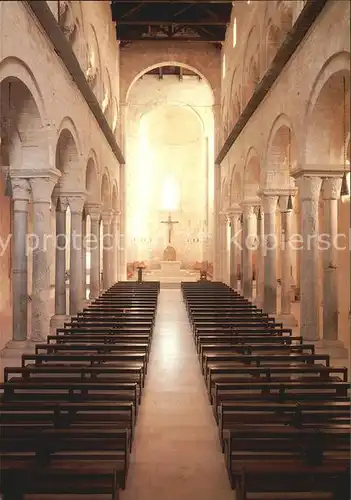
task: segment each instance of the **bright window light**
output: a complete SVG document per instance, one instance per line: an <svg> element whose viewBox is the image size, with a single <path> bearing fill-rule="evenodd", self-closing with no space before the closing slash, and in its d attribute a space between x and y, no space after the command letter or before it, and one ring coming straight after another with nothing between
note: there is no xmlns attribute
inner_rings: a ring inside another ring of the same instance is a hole
<svg viewBox="0 0 351 500"><path fill-rule="evenodd" d="M233 24L233 48L237 47L236 46L237 40L237 20L235 16Z"/></svg>

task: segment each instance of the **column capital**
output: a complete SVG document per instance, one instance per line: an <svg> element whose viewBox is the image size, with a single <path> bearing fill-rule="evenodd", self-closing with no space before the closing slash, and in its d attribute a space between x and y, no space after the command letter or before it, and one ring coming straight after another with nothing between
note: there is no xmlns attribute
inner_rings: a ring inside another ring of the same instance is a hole
<svg viewBox="0 0 351 500"><path fill-rule="evenodd" d="M289 194L284 194L279 196L279 200L278 207L280 212L283 213L288 213L292 211L292 209L290 208L288 208L289 197L291 196L295 196L297 192L297 188L292 188L294 189L291 189Z"/></svg>
<svg viewBox="0 0 351 500"><path fill-rule="evenodd" d="M113 210L112 213L112 222L116 224L116 222L117 224L121 215L121 212L117 210Z"/></svg>
<svg viewBox="0 0 351 500"><path fill-rule="evenodd" d="M82 214L84 209L85 199L86 193L82 192L68 192L62 195L66 198L67 198L68 204L70 208L72 214Z"/></svg>
<svg viewBox="0 0 351 500"><path fill-rule="evenodd" d="M318 201L320 195L322 182L322 178L320 176L308 175L304 175L297 178L296 181L299 190L300 200L303 201L305 200Z"/></svg>
<svg viewBox="0 0 351 500"><path fill-rule="evenodd" d="M262 198L262 204L263 210L265 214L272 213L276 211L279 195L277 191L278 190L264 190L260 192Z"/></svg>
<svg viewBox="0 0 351 500"><path fill-rule="evenodd" d="M242 211L239 205L235 205L230 207L227 213L227 216L231 224L232 223L233 223L236 218L237 220L240 216Z"/></svg>
<svg viewBox="0 0 351 500"><path fill-rule="evenodd" d="M39 175L35 175L28 180L30 184L32 192L32 198L34 203L50 203L54 187L61 174L57 169L51 169L45 172L38 172Z"/></svg>
<svg viewBox="0 0 351 500"><path fill-rule="evenodd" d="M112 222L113 216L113 211L109 209L105 209L101 214L101 216L103 224L109 224Z"/></svg>
<svg viewBox="0 0 351 500"><path fill-rule="evenodd" d="M67 197L63 196L59 196L56 198L55 196L56 204L56 212L66 212L69 205L69 203Z"/></svg>
<svg viewBox="0 0 351 500"><path fill-rule="evenodd" d="M85 207L86 213L89 215L91 220L94 221L99 221L101 216L101 206L102 205L98 204L89 203L85 205Z"/></svg>
<svg viewBox="0 0 351 500"><path fill-rule="evenodd" d="M16 177L11 177L12 193L12 199L15 201L24 201L28 202L30 197L30 183L29 185L28 179L24 178Z"/></svg>
<svg viewBox="0 0 351 500"><path fill-rule="evenodd" d="M336 176L335 177L331 177L323 178L322 183L322 189L323 199L326 200L335 200L339 199L340 195L342 181L342 177Z"/></svg>
<svg viewBox="0 0 351 500"><path fill-rule="evenodd" d="M255 207L257 203L257 200L245 200L240 204L243 214L244 217L249 217L255 215Z"/></svg>

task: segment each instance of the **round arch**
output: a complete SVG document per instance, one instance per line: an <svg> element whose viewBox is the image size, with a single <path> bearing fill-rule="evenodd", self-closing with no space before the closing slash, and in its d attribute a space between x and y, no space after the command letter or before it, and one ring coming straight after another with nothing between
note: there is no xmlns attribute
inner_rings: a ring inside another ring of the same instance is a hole
<svg viewBox="0 0 351 500"><path fill-rule="evenodd" d="M111 208L111 185L110 176L107 168L105 168L101 181L101 201L104 209Z"/></svg>
<svg viewBox="0 0 351 500"><path fill-rule="evenodd" d="M214 103L214 97L213 88L210 82L203 73L196 68L190 65L172 60L173 61L161 61L158 63L149 66L138 72L134 77L127 87L126 96L126 102L128 102L130 93L132 88L136 81L146 73L150 71L159 67L168 66L179 66L183 68L188 69L194 72L200 76L207 84L211 90L213 98Z"/></svg>

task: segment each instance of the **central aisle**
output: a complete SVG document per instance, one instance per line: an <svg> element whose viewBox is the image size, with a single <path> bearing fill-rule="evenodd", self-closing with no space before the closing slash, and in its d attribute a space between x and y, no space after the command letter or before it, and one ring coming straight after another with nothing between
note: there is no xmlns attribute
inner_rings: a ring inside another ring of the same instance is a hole
<svg viewBox="0 0 351 500"><path fill-rule="evenodd" d="M234 494L230 488L219 443L217 429L207 395L182 297L181 291L168 289L160 291L158 310L147 379L140 410L126 491L121 494L123 500L233 500Z"/></svg>

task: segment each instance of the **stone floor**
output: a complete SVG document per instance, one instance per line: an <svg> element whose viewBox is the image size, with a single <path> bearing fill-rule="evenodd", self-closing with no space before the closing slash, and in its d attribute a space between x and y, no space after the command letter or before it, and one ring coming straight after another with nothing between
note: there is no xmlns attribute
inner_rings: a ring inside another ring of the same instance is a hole
<svg viewBox="0 0 351 500"><path fill-rule="evenodd" d="M207 396L180 290L161 290L148 376L136 430L136 435L126 490L122 495L122 500L232 500L234 495L229 486L222 454L220 450L216 425Z"/></svg>

